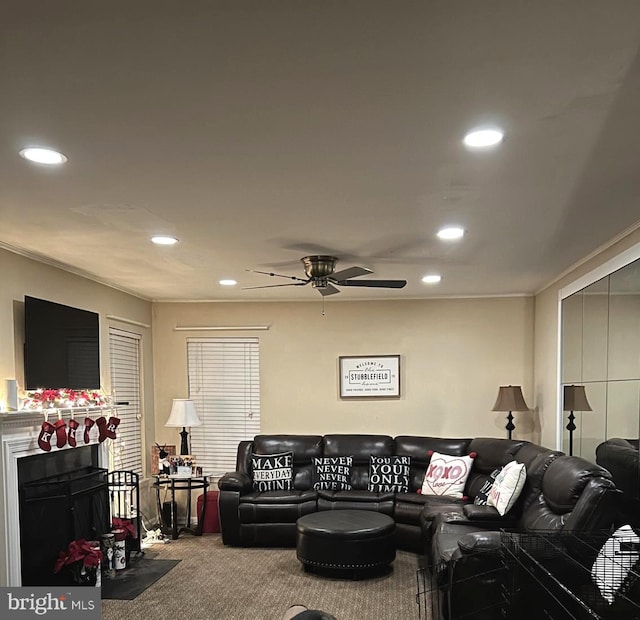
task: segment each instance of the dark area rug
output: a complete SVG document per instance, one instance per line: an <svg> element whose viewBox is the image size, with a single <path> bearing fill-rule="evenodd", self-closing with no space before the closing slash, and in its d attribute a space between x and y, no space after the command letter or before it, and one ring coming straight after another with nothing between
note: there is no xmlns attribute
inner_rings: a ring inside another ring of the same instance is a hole
<svg viewBox="0 0 640 620"><path fill-rule="evenodd" d="M114 578L102 580L101 599L130 600L135 598L178 564L182 560L137 558L125 570L117 571Z"/></svg>

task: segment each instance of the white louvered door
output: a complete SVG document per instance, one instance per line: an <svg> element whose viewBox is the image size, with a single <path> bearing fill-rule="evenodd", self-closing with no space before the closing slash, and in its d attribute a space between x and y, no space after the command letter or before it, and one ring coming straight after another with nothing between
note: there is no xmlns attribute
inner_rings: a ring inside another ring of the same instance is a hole
<svg viewBox="0 0 640 620"><path fill-rule="evenodd" d="M111 375L111 384L115 397L117 414L121 421L116 431L118 437L110 445L112 469L132 471L142 476L141 394L141 383L140 353L141 335L114 328L109 329L109 339Z"/></svg>
<svg viewBox="0 0 640 620"><path fill-rule="evenodd" d="M194 338L187 340L189 388L189 396L193 401L203 425L192 428L190 432L191 450L198 465L203 467L205 473L215 473L235 470L237 448L240 441L253 438L260 430L259 338Z"/></svg>

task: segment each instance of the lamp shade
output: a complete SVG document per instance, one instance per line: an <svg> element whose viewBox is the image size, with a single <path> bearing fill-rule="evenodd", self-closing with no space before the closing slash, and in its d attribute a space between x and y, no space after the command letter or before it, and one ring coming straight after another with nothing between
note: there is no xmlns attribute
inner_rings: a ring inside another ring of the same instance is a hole
<svg viewBox="0 0 640 620"><path fill-rule="evenodd" d="M189 399L173 399L170 415L165 425L168 427L189 427L202 425L202 423L196 412L193 401Z"/></svg>
<svg viewBox="0 0 640 620"><path fill-rule="evenodd" d="M522 395L521 386L501 386L495 403L493 407L492 411L528 411L529 409Z"/></svg>
<svg viewBox="0 0 640 620"><path fill-rule="evenodd" d="M585 387L580 385L564 385L563 404L563 411L593 411L586 397Z"/></svg>

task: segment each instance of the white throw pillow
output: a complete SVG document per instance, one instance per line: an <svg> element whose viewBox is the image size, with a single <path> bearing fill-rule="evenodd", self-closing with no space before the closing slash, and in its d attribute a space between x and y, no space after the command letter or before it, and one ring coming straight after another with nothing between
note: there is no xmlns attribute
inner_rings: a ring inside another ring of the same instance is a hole
<svg viewBox="0 0 640 620"><path fill-rule="evenodd" d="M526 469L524 464L517 463L516 461L511 461L503 467L502 471L497 476L489 493L487 505L495 507L502 517L512 508L519 496L524 486L526 479Z"/></svg>
<svg viewBox="0 0 640 620"><path fill-rule="evenodd" d="M469 455L465 456L454 456L433 452L431 459L426 472L421 491L422 494L439 495L445 495L457 498L462 498L466 482L471 470L473 461L473 457Z"/></svg>
<svg viewBox="0 0 640 620"><path fill-rule="evenodd" d="M636 565L640 559L640 538L628 524L617 529L605 543L600 550L591 570L592 579L604 598L611 604L619 594L624 593L624 586L631 578L637 578L637 570Z"/></svg>

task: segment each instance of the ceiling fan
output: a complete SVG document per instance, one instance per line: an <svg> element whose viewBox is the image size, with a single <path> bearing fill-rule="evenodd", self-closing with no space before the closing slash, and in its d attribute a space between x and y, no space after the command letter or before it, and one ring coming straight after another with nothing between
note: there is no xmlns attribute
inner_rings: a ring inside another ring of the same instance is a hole
<svg viewBox="0 0 640 620"><path fill-rule="evenodd" d="M406 280L358 280L352 279L373 273L370 269L357 266L352 267L336 272L335 267L338 260L335 256L321 255L305 256L301 259L307 279L274 273L254 270L246 270L255 273L294 280L292 283L247 287L243 289L253 289L290 286L304 286L310 284L323 296L333 295L340 292L337 286L371 287L378 288L402 288L407 284Z"/></svg>

